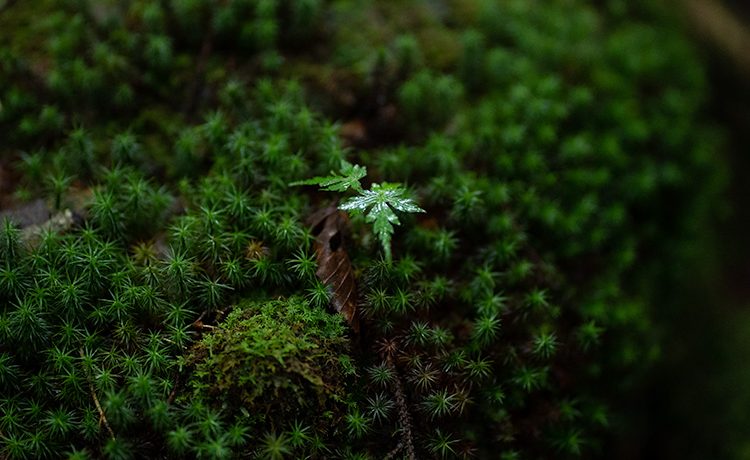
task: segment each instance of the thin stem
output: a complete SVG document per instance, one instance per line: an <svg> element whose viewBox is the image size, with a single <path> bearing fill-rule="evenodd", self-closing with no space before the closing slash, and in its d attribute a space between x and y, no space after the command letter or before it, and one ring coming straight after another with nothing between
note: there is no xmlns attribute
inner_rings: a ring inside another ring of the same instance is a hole
<svg viewBox="0 0 750 460"><path fill-rule="evenodd" d="M87 380L90 392L96 408L99 413L100 417L100 424L103 423L110 435L113 440L115 439L115 435L107 419L99 401L97 396L89 374L87 370ZM84 358L84 352L82 347L79 351L81 358Z"/></svg>
<svg viewBox="0 0 750 460"><path fill-rule="evenodd" d="M405 448L408 460L415 460L416 456L413 441L412 426L411 419L403 387L399 373L394 364L391 352L386 355L387 365L392 369L396 377L392 385L396 398L396 402L399 412L399 422L401 425L401 431L404 436L394 450L390 452L386 458L391 458L391 454L396 455L401 449Z"/></svg>

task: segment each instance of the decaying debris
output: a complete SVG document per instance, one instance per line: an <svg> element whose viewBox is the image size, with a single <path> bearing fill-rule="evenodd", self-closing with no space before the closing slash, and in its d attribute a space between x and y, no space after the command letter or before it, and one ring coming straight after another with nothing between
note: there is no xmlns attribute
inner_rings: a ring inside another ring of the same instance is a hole
<svg viewBox="0 0 750 460"><path fill-rule="evenodd" d="M91 200L92 194L91 189L74 189L69 192L68 206L55 212L44 200L40 199L9 209L0 212L0 221L7 218L14 222L21 230L22 240L31 247L37 246L40 237L44 232L51 231L57 233L63 233L80 224L85 220L86 210Z"/></svg>
<svg viewBox="0 0 750 460"><path fill-rule="evenodd" d="M314 244L318 266L316 276L328 287L332 306L337 312L341 313L355 332L359 332L359 323L356 312L356 285L350 260L346 251L343 246L343 232L348 222L348 216L334 206L330 206L314 213L308 220L315 238Z"/></svg>

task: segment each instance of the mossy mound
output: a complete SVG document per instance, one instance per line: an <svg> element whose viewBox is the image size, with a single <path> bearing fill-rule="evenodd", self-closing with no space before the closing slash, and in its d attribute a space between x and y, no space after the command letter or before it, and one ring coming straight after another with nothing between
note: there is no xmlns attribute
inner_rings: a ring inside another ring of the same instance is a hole
<svg viewBox="0 0 750 460"><path fill-rule="evenodd" d="M69 448L72 458L233 458L255 453L264 458L556 458L604 455L615 428L623 424L622 396L657 356L660 344L651 321L652 295L660 274L677 266L685 239L713 209L721 183L713 154L719 141L701 111L706 89L701 63L683 36L651 1L416 0L388 1L261 0L65 1L3 2L0 18L0 104L0 204L17 207L37 198L64 213L77 189L91 193L82 221L40 234L32 247L12 222L0 226L0 458L52 458ZM342 320L326 312L334 286L319 278L320 233L307 227L310 216L347 198L292 184L340 169L344 160L368 168L362 186L369 191L386 183L427 212L407 214L408 207L380 202L380 223L369 214L352 216L328 249L345 251L360 320L359 352L351 365ZM378 237L398 223L387 248ZM232 304L238 307L222 321L213 321ZM28 24L30 32L14 34L19 24Z"/></svg>
<svg viewBox="0 0 750 460"><path fill-rule="evenodd" d="M192 347L188 360L195 367L187 384L189 391L185 397L200 399L220 407L228 413L252 414L252 418L262 418L266 426L277 427L286 426L291 419L314 424L329 423L344 410L344 381L351 368L348 364L349 341L345 336L346 328L341 316L329 313L318 307L311 306L298 296L287 299L263 302L245 302L237 306L215 330L207 334Z"/></svg>

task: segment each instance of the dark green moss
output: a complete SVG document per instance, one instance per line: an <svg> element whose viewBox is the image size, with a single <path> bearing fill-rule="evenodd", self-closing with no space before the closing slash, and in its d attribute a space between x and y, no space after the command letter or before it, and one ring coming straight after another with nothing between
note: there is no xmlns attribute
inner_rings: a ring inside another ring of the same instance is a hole
<svg viewBox="0 0 750 460"><path fill-rule="evenodd" d="M706 88L701 64L680 31L649 2L526 1L390 1L188 0L131 2L71 0L58 2L10 2L0 9L0 132L7 133L0 148L0 202L14 207L35 199L66 225L2 223L0 248L0 457L45 458L69 449L71 458L231 458L252 452L264 458L498 457L507 459L603 456L624 412L617 404L659 355L660 341L651 321L655 273L669 269L699 219L712 213L723 176L712 158L721 138L702 116ZM427 213L394 215L386 201L373 231L374 214L356 215L340 229L356 282L362 333L356 338L338 316L326 311L334 288L317 279L313 231L305 222L312 213L346 198L288 184L337 172L344 160L369 168L362 190L391 190L413 198Z"/></svg>

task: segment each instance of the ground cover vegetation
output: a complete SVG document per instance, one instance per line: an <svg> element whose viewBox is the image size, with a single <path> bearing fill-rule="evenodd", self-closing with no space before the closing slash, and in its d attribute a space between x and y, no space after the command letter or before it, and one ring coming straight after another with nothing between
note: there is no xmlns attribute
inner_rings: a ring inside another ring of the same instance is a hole
<svg viewBox="0 0 750 460"><path fill-rule="evenodd" d="M722 177L711 159L720 137L701 117L705 86L701 64L685 39L654 2L512 1L139 0L133 1L41 0L0 3L0 202L6 211L0 230L0 458L44 458L501 458L505 460L603 456L612 432L625 422L617 402L659 354L658 334L648 319L656 273L681 260L683 244L712 210Z"/></svg>

